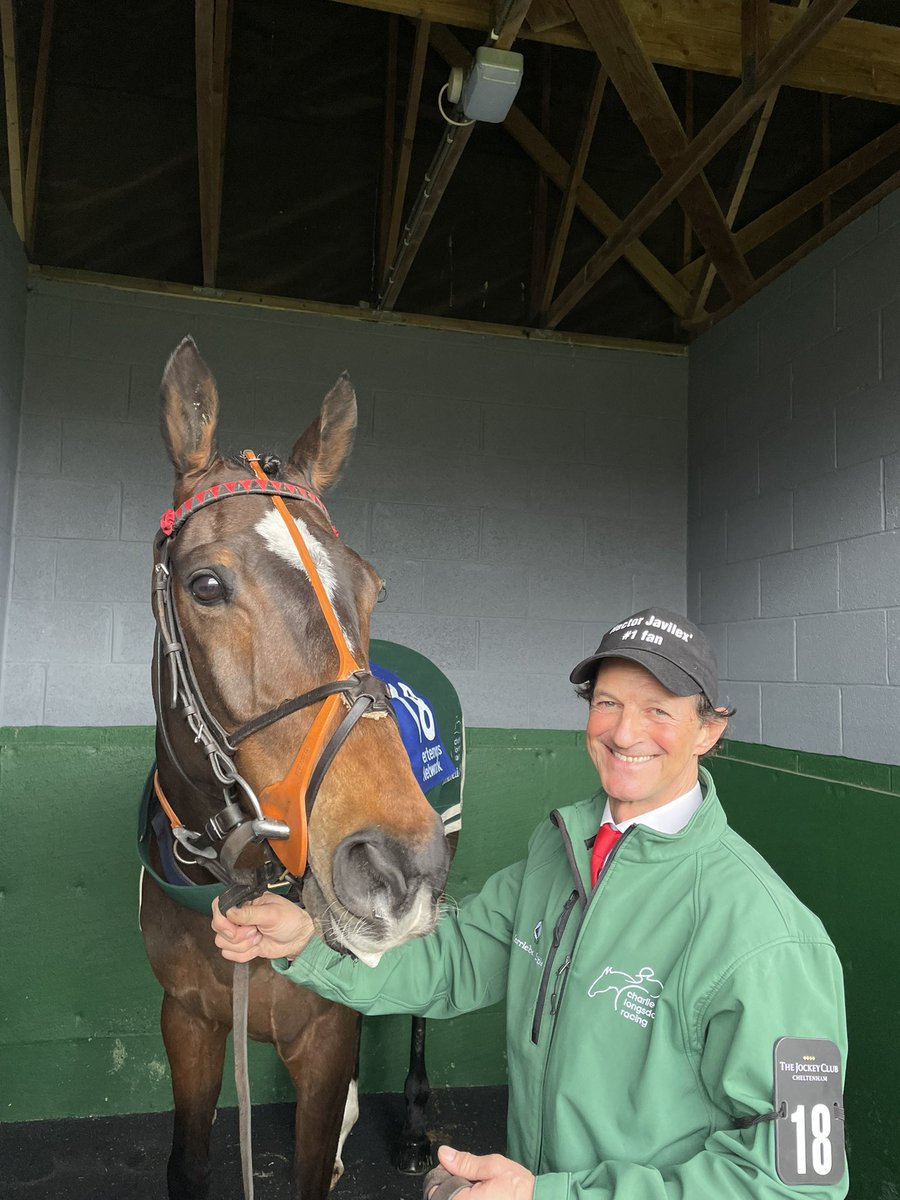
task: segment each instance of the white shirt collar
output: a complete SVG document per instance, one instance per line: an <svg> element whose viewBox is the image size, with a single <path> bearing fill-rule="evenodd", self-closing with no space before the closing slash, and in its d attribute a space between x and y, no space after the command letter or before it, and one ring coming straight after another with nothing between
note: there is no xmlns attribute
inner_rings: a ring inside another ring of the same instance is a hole
<svg viewBox="0 0 900 1200"><path fill-rule="evenodd" d="M645 824L661 833L670 834L677 834L686 826L703 801L702 792L698 781L691 790L663 805L638 816L626 819L617 824L612 820L609 800L606 801L602 821L613 825L618 831L623 832L634 824Z"/></svg>

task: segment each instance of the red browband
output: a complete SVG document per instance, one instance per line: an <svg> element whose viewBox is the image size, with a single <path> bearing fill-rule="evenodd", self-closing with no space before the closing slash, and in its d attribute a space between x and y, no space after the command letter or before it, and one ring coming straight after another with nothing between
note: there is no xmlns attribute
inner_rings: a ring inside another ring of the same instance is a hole
<svg viewBox="0 0 900 1200"><path fill-rule="evenodd" d="M170 509L160 518L160 528L165 536L172 536L192 513L209 504L233 495L248 494L272 494L298 498L313 504L324 514L335 537L339 535L321 498L307 488L289 483L272 480L262 481L255 478L217 484L196 494L185 501L176 509Z"/></svg>

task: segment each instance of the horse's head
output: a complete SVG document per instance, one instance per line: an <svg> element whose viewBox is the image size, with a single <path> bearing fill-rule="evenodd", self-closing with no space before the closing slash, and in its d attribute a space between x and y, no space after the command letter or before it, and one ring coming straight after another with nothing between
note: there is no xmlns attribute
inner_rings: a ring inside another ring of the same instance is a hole
<svg viewBox="0 0 900 1200"><path fill-rule="evenodd" d="M218 400L215 382L191 339L184 339L169 360L162 383L162 431L175 471L175 508L201 493L228 501L195 506L166 545L170 594L204 719L234 744L234 767L266 815L293 825L303 822L312 742L318 743L314 759L352 705L353 698L335 694L295 709L283 703L367 666L370 617L382 584L374 568L337 538L319 498L335 482L350 451L356 424L356 399L348 378L342 377L324 399L319 416L296 442L286 464L264 458L261 471L243 458L223 459L216 447ZM369 962L394 944L432 929L450 858L440 822L416 783L393 718L378 703L352 726L321 778L308 821L308 864L302 898L328 942ZM196 729L177 712L166 712L166 685L160 678L155 686L161 736L157 738L160 770L196 824L222 807L208 755L195 742ZM265 482L282 484L283 516L268 493L242 485L255 471ZM260 714L267 714L265 724L252 728ZM299 532L303 555L290 526Z"/></svg>

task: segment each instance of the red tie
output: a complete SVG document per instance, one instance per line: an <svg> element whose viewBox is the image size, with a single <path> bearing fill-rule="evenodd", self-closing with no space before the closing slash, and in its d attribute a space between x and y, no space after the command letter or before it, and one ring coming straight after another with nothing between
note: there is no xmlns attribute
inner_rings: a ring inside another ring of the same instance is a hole
<svg viewBox="0 0 900 1200"><path fill-rule="evenodd" d="M593 845L591 857L591 886L594 887L609 852L623 834L609 823L605 823L600 826Z"/></svg>

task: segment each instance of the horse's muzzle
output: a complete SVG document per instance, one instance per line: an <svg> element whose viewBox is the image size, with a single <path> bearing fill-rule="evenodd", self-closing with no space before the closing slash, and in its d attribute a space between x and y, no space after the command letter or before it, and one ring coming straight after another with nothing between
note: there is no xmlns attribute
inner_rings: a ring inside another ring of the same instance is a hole
<svg viewBox="0 0 900 1200"><path fill-rule="evenodd" d="M424 893L433 908L442 894L450 863L450 851L440 820L436 816L432 835L414 843L398 840L377 827L360 830L343 838L334 851L332 862L332 885L335 896L348 913L362 920L372 929L377 929L382 922L390 940L395 940L414 910L421 912ZM401 936L414 936L428 930L421 928L404 928ZM413 924L421 925L420 917L414 919Z"/></svg>

